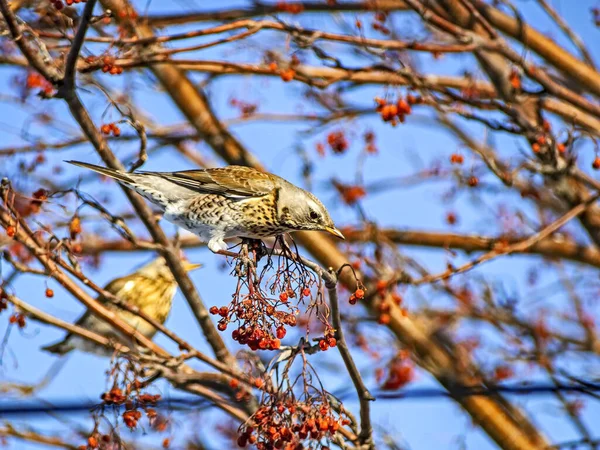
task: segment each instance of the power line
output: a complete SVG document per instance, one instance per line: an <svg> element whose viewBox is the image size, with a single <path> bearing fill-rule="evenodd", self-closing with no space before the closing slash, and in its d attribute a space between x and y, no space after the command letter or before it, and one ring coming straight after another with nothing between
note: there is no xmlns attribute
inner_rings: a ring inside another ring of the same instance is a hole
<svg viewBox="0 0 600 450"><path fill-rule="evenodd" d="M500 394L525 396L554 394L559 392L566 393L583 393L600 392L600 384L587 382L583 384L541 384L519 385L506 385L490 387L477 386L473 387L459 386L452 387L449 391L437 388L417 388L395 391L373 391L372 393L378 401L412 399L459 398L471 396L489 396ZM96 410L103 406L99 403L89 400L60 400L56 401L46 400L42 402L36 402L0 403L0 417L13 416L28 416L49 413L73 413ZM177 397L160 400L151 407L175 410L188 410L192 407L196 411L214 406L210 401L192 396L188 397ZM352 399L355 395L355 391L348 389L336 396L342 399ZM119 409L124 405L103 405L108 409Z"/></svg>

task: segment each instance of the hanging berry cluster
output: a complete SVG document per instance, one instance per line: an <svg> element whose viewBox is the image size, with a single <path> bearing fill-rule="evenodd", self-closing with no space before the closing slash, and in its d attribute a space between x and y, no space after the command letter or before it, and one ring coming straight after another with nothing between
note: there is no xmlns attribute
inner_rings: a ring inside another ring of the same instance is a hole
<svg viewBox="0 0 600 450"><path fill-rule="evenodd" d="M379 371L377 378L381 383L381 390L396 390L403 387L414 379L414 366L409 356L409 353L405 351L400 351L395 357L391 359L387 366L386 370ZM384 380L381 381L385 373L387 374Z"/></svg>
<svg viewBox="0 0 600 450"><path fill-rule="evenodd" d="M351 206L357 203L358 201L366 196L366 191L364 187L359 185L347 185L340 182L334 179L333 184L340 195L345 204Z"/></svg>
<svg viewBox="0 0 600 450"><path fill-rule="evenodd" d="M51 83L38 73L29 73L25 81L25 87L28 92L34 89L40 89L39 95L44 98L49 98L53 95L54 89Z"/></svg>
<svg viewBox="0 0 600 450"><path fill-rule="evenodd" d="M322 323L327 323L326 315L320 311L325 307L320 284L314 296L311 288L318 284L316 275L295 261L284 257L278 257L277 265L272 257L268 257L265 267L259 271L257 265L256 253L261 251L259 242L257 244L251 244L251 259L243 256L236 260L232 273L238 280L236 289L229 304L221 307L213 306L209 310L212 315L220 316L217 327L221 332L234 325L231 336L234 340L243 345L247 345L252 350L276 350L280 348L282 340L287 333L287 327L296 327L300 304L306 304L308 312L316 311ZM268 268L275 268L274 272L270 272Z"/></svg>
<svg viewBox="0 0 600 450"><path fill-rule="evenodd" d="M24 314L20 313L13 313L9 318L9 323L18 325L19 328L23 329L26 325L26 317Z"/></svg>
<svg viewBox="0 0 600 450"><path fill-rule="evenodd" d="M120 66L115 64L115 57L108 55L102 56L102 72L107 73L111 75L119 75L123 73L123 68ZM94 63L99 58L90 56L86 58L86 63L90 64Z"/></svg>
<svg viewBox="0 0 600 450"><path fill-rule="evenodd" d="M254 446L259 450L281 449L288 450L299 450L307 448L306 441L318 443L324 440L329 440L341 427L351 423L347 418L336 416L325 396L319 395L303 400L297 400L289 393L283 398L270 398L267 404L263 404L249 420L240 427L240 432L237 443L241 447L245 447L249 444Z"/></svg>
<svg viewBox="0 0 600 450"><path fill-rule="evenodd" d="M397 292L397 288L395 284L391 284L384 280L380 280L376 282L377 309L379 313L378 323L385 325L389 324L391 318L389 314L391 307L390 302L386 300L389 298L395 304L399 306L402 304L403 300L399 293ZM401 308L401 313L406 316L408 311L404 308Z"/></svg>
<svg viewBox="0 0 600 450"><path fill-rule="evenodd" d="M416 96L412 94L408 94L405 98L400 97L396 102L388 102L388 100L378 97L375 98L376 105L376 110L380 115L384 122L389 122L392 126L396 126L398 122L403 123L405 122L406 116L411 114L413 105L422 103L422 99L420 96Z"/></svg>
<svg viewBox="0 0 600 450"><path fill-rule="evenodd" d="M118 137L120 136L121 132L120 128L114 123L109 123L101 126L100 130L103 134L108 135L112 134L113 136Z"/></svg>

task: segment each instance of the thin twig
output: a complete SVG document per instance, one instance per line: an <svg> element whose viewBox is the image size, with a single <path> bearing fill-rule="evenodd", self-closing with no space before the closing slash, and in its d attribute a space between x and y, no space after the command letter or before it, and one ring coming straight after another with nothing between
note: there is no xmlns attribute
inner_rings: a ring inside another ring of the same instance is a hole
<svg viewBox="0 0 600 450"><path fill-rule="evenodd" d="M362 443L366 445L370 448L373 446L372 437L372 427L370 415L370 402L375 400L365 385L360 373L356 366L348 347L344 334L342 326L337 293L337 277L333 271L330 271L325 279L329 295L331 311L332 322L336 332L337 344L338 349L354 385L358 395L360 403L360 407L361 429L359 437Z"/></svg>

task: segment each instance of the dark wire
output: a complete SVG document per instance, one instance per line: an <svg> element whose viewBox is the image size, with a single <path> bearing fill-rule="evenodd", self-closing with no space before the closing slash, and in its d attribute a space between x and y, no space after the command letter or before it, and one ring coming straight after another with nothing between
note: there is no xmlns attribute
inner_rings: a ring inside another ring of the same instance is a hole
<svg viewBox="0 0 600 450"><path fill-rule="evenodd" d="M587 382L583 384L539 384L486 387L479 386L471 387L455 386L449 391L437 388L416 388L394 391L385 391L381 390L372 392L378 401L409 399L461 398L471 396L492 396L497 394L518 395L545 395L559 393L583 393L600 392L600 384ZM44 403L40 402L23 401L10 403L6 402L0 402L0 417L13 416L24 416L49 413L72 413L95 410L101 407L101 403L88 400L78 400L60 401L44 400ZM190 412L191 407L196 411L215 406L207 400L189 396L191 397L178 397L161 400L150 407ZM352 400L355 396L355 391L348 390L335 396L341 399ZM108 409L119 409L124 405L104 405Z"/></svg>

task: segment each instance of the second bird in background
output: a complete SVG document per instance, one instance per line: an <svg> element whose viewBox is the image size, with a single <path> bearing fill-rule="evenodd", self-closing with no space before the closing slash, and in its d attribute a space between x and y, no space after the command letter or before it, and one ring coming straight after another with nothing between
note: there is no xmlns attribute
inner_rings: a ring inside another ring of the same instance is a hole
<svg viewBox="0 0 600 450"><path fill-rule="evenodd" d="M129 305L137 307L143 312L163 325L170 312L177 287L177 283L163 257L159 257L131 274L115 279L106 285L104 289ZM131 348L135 348L135 344L130 337L123 334L109 323L97 317L87 310L75 324ZM56 354L63 355L75 349L105 356L113 354L111 350L80 337L69 333L62 341L41 349ZM157 331L150 323L138 316L119 307L102 296L97 299L108 309L118 314L120 318L148 338L152 339ZM188 272L202 266L184 261L184 267Z"/></svg>

